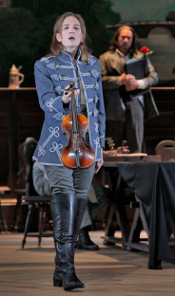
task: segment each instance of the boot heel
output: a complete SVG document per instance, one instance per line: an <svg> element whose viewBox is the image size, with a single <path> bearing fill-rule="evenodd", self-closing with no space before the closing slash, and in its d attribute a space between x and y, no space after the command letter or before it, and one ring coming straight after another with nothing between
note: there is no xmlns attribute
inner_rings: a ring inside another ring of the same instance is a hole
<svg viewBox="0 0 175 296"><path fill-rule="evenodd" d="M70 273L69 272L64 275L63 276L63 284L64 290L71 290L77 288L84 288L85 286L77 277L75 271Z"/></svg>
<svg viewBox="0 0 175 296"><path fill-rule="evenodd" d="M56 287L62 287L63 285L63 281L61 280L57 281L53 281L53 286Z"/></svg>

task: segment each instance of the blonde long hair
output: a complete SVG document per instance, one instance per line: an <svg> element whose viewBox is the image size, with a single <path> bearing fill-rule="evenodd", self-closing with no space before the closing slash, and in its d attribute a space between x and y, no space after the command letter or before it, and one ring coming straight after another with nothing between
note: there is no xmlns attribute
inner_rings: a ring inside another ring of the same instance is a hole
<svg viewBox="0 0 175 296"><path fill-rule="evenodd" d="M56 33L61 33L62 24L66 18L72 16L76 18L79 22L80 24L81 30L84 36L84 38L83 42L81 42L78 48L81 50L81 61L87 63L90 55L90 51L87 46L86 43L87 34L86 33L86 27L83 19L79 14L75 14L71 12L66 12L58 18L54 26L52 41L50 49L50 53L46 56L51 55L55 55L59 56L61 54L61 50L65 51L66 53L66 50L61 42L58 42L57 38L56 40Z"/></svg>

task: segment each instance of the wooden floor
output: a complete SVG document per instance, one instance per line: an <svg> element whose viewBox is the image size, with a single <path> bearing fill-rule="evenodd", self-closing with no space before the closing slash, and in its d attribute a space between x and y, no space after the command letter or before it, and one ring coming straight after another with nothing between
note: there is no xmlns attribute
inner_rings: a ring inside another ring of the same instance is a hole
<svg viewBox="0 0 175 296"><path fill-rule="evenodd" d="M106 247L102 243L101 235L103 235L102 231L91 232L91 239L100 245L100 251L94 251L76 250L75 259L75 266L78 277L85 283L85 289L77 289L70 292L63 291L63 288L56 288L52 286L52 277L54 266L54 250L52 238L43 238L41 249L37 247L37 240L34 238L27 238L27 242L23 251L21 248L22 234L10 234L0 233L0 296L14 295L18 296L22 295L26 296L49 295L71 295L72 292L75 295L93 296L97 295L114 296L142 296L156 296L157 295L162 296L175 295L175 266L163 261L163 270L150 270L147 268L148 260L148 255L145 253L124 251L115 246Z"/></svg>

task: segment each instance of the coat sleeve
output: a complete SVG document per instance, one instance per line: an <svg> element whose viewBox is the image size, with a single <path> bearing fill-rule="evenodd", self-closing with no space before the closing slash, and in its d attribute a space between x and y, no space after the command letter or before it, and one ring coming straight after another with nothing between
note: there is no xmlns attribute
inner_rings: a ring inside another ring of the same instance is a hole
<svg viewBox="0 0 175 296"><path fill-rule="evenodd" d="M103 93L101 77L101 74L100 65L98 61L98 66L99 70L98 70L100 74L98 80L99 87L97 93L97 95L99 99L97 103L97 109L99 113L98 114L99 133L101 147L105 148L105 120L106 120L104 104Z"/></svg>
<svg viewBox="0 0 175 296"><path fill-rule="evenodd" d="M54 113L60 112L64 114L68 114L69 112L69 107L67 111L64 109L62 100L62 96L57 96L54 92L54 86L52 81L49 75L48 71L46 67L42 62L38 61L35 64L34 68L35 80L36 87L39 100L40 107L46 112L56 112Z"/></svg>
<svg viewBox="0 0 175 296"><path fill-rule="evenodd" d="M150 87L157 84L159 80L159 78L158 74L155 70L155 69L148 58L147 57L148 65L149 75L145 78L143 80L146 86L146 88Z"/></svg>
<svg viewBox="0 0 175 296"><path fill-rule="evenodd" d="M99 61L101 69L101 73L103 86L103 89L114 89L119 88L121 83L120 80L120 76L115 75L112 75L110 57L107 51L106 53L102 55L99 57Z"/></svg>

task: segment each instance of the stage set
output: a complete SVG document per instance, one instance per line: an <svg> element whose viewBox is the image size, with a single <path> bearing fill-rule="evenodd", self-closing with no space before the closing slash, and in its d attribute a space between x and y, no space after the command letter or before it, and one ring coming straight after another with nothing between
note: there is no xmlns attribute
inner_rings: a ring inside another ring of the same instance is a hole
<svg viewBox="0 0 175 296"><path fill-rule="evenodd" d="M175 155L174 141L166 142L160 151L157 144L166 139L165 134L171 139L174 132L173 108L174 88L152 88L153 93L160 111L162 105L162 110L159 117L146 124L145 131L145 142L152 152L156 146L155 154L148 155L144 154L126 155L104 154L104 164L99 174L94 179L95 183L110 187L112 196L112 201L105 210L105 216L101 215L102 230L89 231L92 241L100 246L99 251L75 250L75 265L78 275L85 284L85 289L72 291L75 293L83 293L89 295L173 295L175 287L174 281L175 259L175 189L174 185L175 173L174 159ZM0 174L2 174L0 192L1 201L0 206L1 221L0 244L1 257L0 272L0 295L57 295L69 294L61 288L53 288L52 281L55 251L53 243L52 226L50 222L49 209L50 196L38 196L33 189L31 174L32 163L31 159L39 134L39 126L43 120L41 111L37 105L35 89L22 89L16 90L2 89L3 99L1 111L3 113L2 120L1 138L3 142L10 149L2 150L1 156L8 160ZM38 116L39 120L36 124L33 112ZM170 100L164 102L165 95ZM121 180L126 183L123 189ZM114 235L110 235L113 226ZM169 123L164 119L169 117ZM121 200L121 190L123 195L123 200ZM14 110L20 111L14 114ZM35 209L35 215L31 215ZM109 244L103 244L104 240ZM8 104L5 108L3 104ZM10 171L6 168L10 166ZM36 228L32 228L35 223Z"/></svg>

